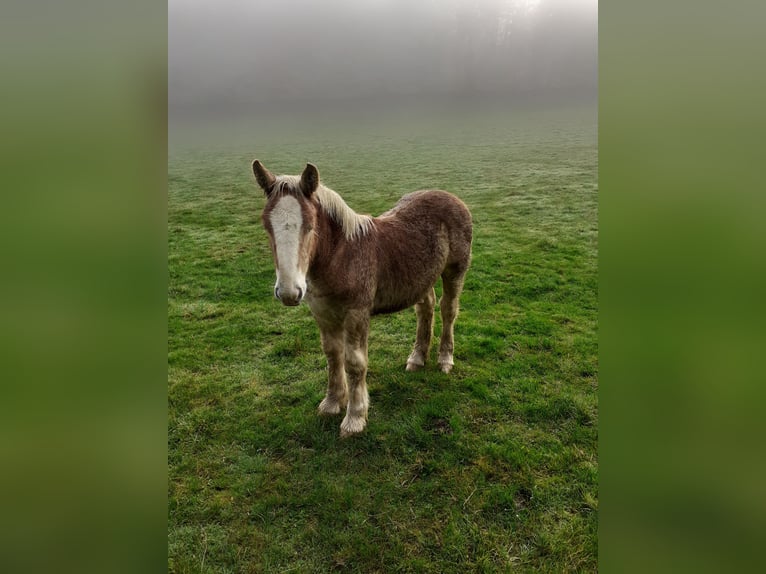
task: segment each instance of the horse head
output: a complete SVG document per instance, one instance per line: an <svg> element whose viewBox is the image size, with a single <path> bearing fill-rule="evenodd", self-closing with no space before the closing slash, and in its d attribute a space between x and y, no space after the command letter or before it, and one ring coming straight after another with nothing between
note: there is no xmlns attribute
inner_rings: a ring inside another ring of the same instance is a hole
<svg viewBox="0 0 766 574"><path fill-rule="evenodd" d="M305 296L307 288L306 274L316 246L317 207L312 197L319 185L319 174L317 168L309 162L300 177L281 175L275 176L256 159L252 166L257 183L263 190L267 199L262 215L262 222L268 235L275 266L277 278L273 293L286 306L297 306Z"/></svg>

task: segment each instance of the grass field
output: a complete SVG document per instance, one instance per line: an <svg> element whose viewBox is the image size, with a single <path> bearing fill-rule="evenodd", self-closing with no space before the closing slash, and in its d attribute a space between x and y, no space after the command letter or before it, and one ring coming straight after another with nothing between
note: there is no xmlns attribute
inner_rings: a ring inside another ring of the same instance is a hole
<svg viewBox="0 0 766 574"><path fill-rule="evenodd" d="M596 571L598 496L597 431L597 152L595 111L594 110L488 112L467 117L366 118L349 127L322 120L239 123L228 140L210 135L210 145L172 146L169 159L168 256L168 364L169 572L411 572ZM455 369L447 377L434 365L440 322L437 310L433 351L425 371L407 374L403 368L415 337L415 311L373 318L370 334L368 383L371 401L368 428L361 436L339 439L340 416L326 420L315 415L327 381L317 329L307 307L286 308L273 298L274 270L260 216L264 201L249 169L256 156L275 173L300 173L307 160L318 166L323 182L340 193L355 211L377 215L392 206L402 194L421 188L443 188L463 198L474 217L473 263L467 277L455 331Z"/></svg>

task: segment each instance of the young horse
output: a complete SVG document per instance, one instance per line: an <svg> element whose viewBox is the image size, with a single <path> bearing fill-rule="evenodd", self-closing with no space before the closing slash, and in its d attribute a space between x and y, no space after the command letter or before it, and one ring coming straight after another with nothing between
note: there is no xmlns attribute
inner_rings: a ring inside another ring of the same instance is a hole
<svg viewBox="0 0 766 574"><path fill-rule="evenodd" d="M276 269L275 295L284 305L296 306L305 298L320 329L322 347L328 361L329 379L327 391L318 408L320 414L334 415L347 405L346 415L341 424L341 437L362 432L366 426L369 398L366 386L368 329L371 315L398 311L414 305L417 317L417 334L414 348L407 361L406 369L411 372L424 366L430 349L435 301L434 285L440 275L443 282L443 296L440 304L443 323L438 360L441 370L448 374L453 365L453 327L458 309L458 300L470 262L472 234L471 215L464 203L445 191L418 191L404 196L392 209L376 218L355 213L338 194L320 183L317 168L308 163L301 176L274 175L256 159L252 165L257 182L268 198L261 218L268 235Z"/></svg>

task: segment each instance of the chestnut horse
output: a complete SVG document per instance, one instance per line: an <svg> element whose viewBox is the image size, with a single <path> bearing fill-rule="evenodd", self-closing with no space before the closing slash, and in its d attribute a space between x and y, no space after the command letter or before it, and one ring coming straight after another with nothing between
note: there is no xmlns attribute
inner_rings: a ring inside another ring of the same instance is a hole
<svg viewBox="0 0 766 574"><path fill-rule="evenodd" d="M415 305L417 320L417 333L414 348L407 360L406 370L413 371L424 366L430 349L435 301L434 283L442 276L443 294L440 304L443 321L438 363L443 373L449 373L453 365L453 328L458 310L458 301L471 258L472 222L470 212L462 201L447 192L434 190L419 191L406 195L390 210L375 218L355 213L337 193L321 184L316 166L308 163L301 176L274 175L256 159L252 165L256 180L268 198L261 219L267 232L276 269L275 295L284 305L296 306L305 298L320 330L322 347L328 362L329 380L326 395L317 408L320 414L335 415L348 406L340 428L341 438L362 432L366 426L369 398L366 386L368 332L371 315L395 312Z"/></svg>

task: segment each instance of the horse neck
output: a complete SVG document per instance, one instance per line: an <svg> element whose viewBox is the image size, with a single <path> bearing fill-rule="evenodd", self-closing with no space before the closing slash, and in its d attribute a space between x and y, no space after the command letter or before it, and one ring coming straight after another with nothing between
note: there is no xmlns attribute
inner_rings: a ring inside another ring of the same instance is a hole
<svg viewBox="0 0 766 574"><path fill-rule="evenodd" d="M317 240L309 269L309 276L315 275L323 270L329 269L333 254L338 253L341 248L349 242L340 224L334 220L331 216L320 209L318 214L316 228Z"/></svg>
<svg viewBox="0 0 766 574"><path fill-rule="evenodd" d="M328 262L333 252L337 250L341 243L346 241L343 231L338 223L337 223L326 213L320 209L319 214L317 218L316 229L317 238L316 245L309 270L310 273L313 268L322 267Z"/></svg>

